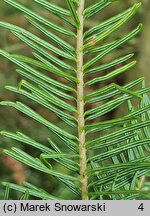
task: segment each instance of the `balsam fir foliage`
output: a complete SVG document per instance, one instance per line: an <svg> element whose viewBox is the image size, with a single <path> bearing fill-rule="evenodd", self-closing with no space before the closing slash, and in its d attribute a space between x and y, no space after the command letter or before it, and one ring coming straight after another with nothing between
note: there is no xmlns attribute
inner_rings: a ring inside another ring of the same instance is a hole
<svg viewBox="0 0 150 216"><path fill-rule="evenodd" d="M30 118L36 121L46 128L55 135L56 140L46 136L45 139L49 144L47 146L32 138L22 132L15 132L1 131L1 135L9 138L40 151L38 159L16 147L10 149L3 149L4 153L18 161L36 170L51 176L70 193L76 199L110 199L114 200L127 199L137 199L146 193L139 188L138 184L140 177L145 175L149 172L150 164L150 134L149 130L150 122L150 101L146 93L150 90L150 87L145 87L144 78L140 78L122 86L114 83L108 84L115 77L125 72L136 64L133 53L127 53L123 56L119 55L113 55L114 51L119 53L118 48L123 46L141 31L142 25L140 24L129 32L124 35L119 35L118 39L114 39L113 34L128 23L135 14L141 5L141 3L137 3L126 10L108 19L89 29L85 30L85 23L87 19L91 19L94 15L103 11L107 11L107 7L112 5L115 0L97 0L97 2L90 1L90 5L86 6L86 0L66 0L66 9L45 0L31 0L43 10L46 10L66 25L55 23L22 4L20 0L4 0L7 4L20 10L25 16L29 23L39 31L41 38L27 30L15 25L0 21L0 29L5 28L12 32L19 39L33 49L32 57L24 56L16 54L10 54L4 50L0 50L0 55L6 58L17 65L16 72L22 76L22 80L18 84L18 86L6 86L6 90L25 96L31 102L33 102L56 115L67 127L62 127L37 112L32 108L20 101L13 102L9 101L1 101L0 105L13 107ZM47 192L29 182L24 182L24 186L20 186L9 182L1 182L6 188L4 195L4 199L9 199L10 192L14 190L22 194L20 199L31 199L35 198L51 200L60 199L67 199L67 197L59 196ZM102 117L119 107L123 104L128 104L128 111L125 115L110 119L102 120ZM106 56L111 54L112 59L103 64L102 61ZM94 90L88 87L98 84L101 88ZM55 164L59 163L64 169L56 170ZM56 142L59 138L61 141L61 146ZM136 106L132 101L136 100Z"/></svg>

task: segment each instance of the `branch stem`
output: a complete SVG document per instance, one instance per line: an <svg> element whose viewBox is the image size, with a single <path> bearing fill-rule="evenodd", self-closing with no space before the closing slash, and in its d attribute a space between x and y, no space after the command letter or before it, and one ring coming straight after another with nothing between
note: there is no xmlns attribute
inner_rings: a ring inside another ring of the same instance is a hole
<svg viewBox="0 0 150 216"><path fill-rule="evenodd" d="M84 6L85 0L79 0L79 4L78 9L77 11L80 22L80 27L77 31L77 47L76 51L77 55L77 77L79 81L79 82L77 85L77 99L78 119L78 132L79 144L80 164L80 171L81 191L81 196L82 200L88 200L88 197L87 176L85 176L85 172L87 167L86 158L86 149L84 145L85 143L85 130L83 130L84 124L85 126L84 111L84 86L84 77L82 67L83 69L83 52L81 48L83 47L83 28L84 24L83 17Z"/></svg>

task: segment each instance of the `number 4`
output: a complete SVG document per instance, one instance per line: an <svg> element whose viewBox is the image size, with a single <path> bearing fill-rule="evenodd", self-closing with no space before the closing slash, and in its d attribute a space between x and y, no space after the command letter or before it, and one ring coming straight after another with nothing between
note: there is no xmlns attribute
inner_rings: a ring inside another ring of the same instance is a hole
<svg viewBox="0 0 150 216"><path fill-rule="evenodd" d="M141 203L138 208L139 210L143 211L144 210L144 206L143 203Z"/></svg>

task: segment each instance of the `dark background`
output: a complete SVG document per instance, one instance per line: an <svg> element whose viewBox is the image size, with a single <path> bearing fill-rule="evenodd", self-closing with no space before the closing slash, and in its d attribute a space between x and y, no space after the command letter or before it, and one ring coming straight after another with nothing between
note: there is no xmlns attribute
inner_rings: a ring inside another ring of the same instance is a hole
<svg viewBox="0 0 150 216"><path fill-rule="evenodd" d="M124 84L137 77L145 76L146 80L146 84L150 85L150 31L150 0L142 0L143 5L139 11L131 21L118 31L119 36L127 32L136 26L141 21L144 25L143 32L123 47L119 52L124 52L125 49L135 53L135 57L138 61L138 63L133 69L113 80L119 84ZM9 148L12 146L18 146L35 156L39 154L31 148L23 146L9 139L5 139L1 136L0 141L0 181L10 181L22 185L23 180L27 180L40 187L45 189L51 193L56 193L63 197L68 193L68 199L73 198L65 189L58 186L54 179L27 167L2 154L2 148ZM48 130L28 118L14 109L5 107L0 107L0 130L15 131L20 130L44 144L48 141L44 138L49 136ZM15 72L16 66L0 56L0 100L8 100L15 101L20 99L20 97L5 90L4 86L8 84L16 86L21 79L21 77ZM11 53L16 53L31 56L31 49L20 41L12 34L7 30L0 28L0 48ZM38 35L40 35L25 19L22 13L9 5L1 1L0 4L0 20L15 24L23 27L34 32ZM115 2L110 6L86 22L86 28L89 28L110 17L122 11L138 1L134 0L120 0ZM29 0L19 0L21 2L37 11L47 18L56 22L55 18L47 11L40 9L38 5ZM34 105L34 109L44 116L50 115L41 107ZM65 7L66 5L65 1L56 0L54 1L48 1ZM51 115L50 118L58 124L63 126L63 123L58 120L55 116ZM118 114L123 113L123 108L111 114L111 118ZM25 97L21 100L31 106L30 102ZM0 186L0 198L2 198L3 188ZM86 2L87 6L92 0L87 0ZM16 194L12 193L12 198L16 198ZM62 167L57 167L58 169L62 169ZM117 37L114 34L113 38Z"/></svg>

